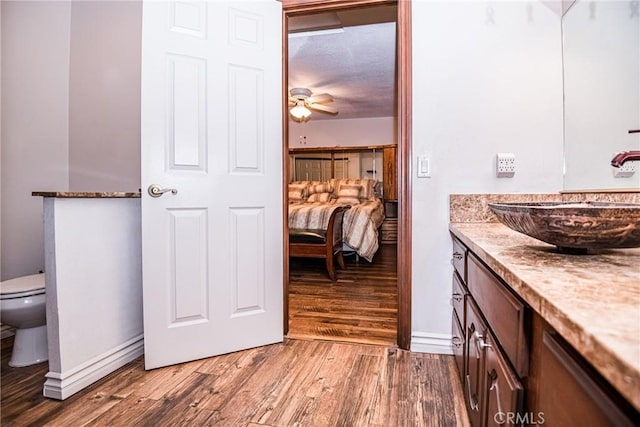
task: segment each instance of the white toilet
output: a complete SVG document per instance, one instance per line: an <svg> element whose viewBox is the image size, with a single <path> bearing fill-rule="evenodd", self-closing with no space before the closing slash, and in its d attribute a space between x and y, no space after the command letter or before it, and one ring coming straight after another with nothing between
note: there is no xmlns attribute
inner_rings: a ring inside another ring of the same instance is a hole
<svg viewBox="0 0 640 427"><path fill-rule="evenodd" d="M9 365L13 367L20 367L27 366L48 360L45 296L45 275L43 273L34 275L21 277L0 282L0 321L4 324L16 328L13 350Z"/></svg>

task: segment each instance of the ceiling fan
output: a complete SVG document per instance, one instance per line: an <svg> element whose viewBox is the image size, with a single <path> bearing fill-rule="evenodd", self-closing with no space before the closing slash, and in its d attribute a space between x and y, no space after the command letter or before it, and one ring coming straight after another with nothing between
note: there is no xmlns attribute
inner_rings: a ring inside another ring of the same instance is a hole
<svg viewBox="0 0 640 427"><path fill-rule="evenodd" d="M290 90L289 102L290 112L293 119L299 122L308 121L311 115L311 110L314 110L334 115L338 114L338 110L332 107L327 106L322 104L333 102L333 97L329 94L325 93L312 96L311 90L304 88L294 88Z"/></svg>

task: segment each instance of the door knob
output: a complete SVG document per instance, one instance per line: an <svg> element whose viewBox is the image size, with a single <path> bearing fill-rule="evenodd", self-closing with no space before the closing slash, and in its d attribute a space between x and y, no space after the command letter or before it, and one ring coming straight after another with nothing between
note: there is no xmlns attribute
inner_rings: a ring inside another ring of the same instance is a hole
<svg viewBox="0 0 640 427"><path fill-rule="evenodd" d="M153 184L148 187L148 194L152 197L157 198L161 196L165 193L170 192L175 195L178 192L177 189L163 188L159 185L155 184Z"/></svg>

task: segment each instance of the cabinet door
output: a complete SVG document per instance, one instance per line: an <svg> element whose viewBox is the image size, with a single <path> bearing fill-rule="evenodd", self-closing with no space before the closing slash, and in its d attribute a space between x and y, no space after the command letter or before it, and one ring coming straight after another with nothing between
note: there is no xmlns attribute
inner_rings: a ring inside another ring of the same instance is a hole
<svg viewBox="0 0 640 427"><path fill-rule="evenodd" d="M482 418L482 410L481 402L484 374L484 351L481 345L487 332L487 327L479 313L478 309L470 299L466 300L466 327L465 331L466 341L465 352L466 356L465 361L465 379L464 377L465 398L472 426L481 426Z"/></svg>
<svg viewBox="0 0 640 427"><path fill-rule="evenodd" d="M559 426L572 425L584 427L628 426L637 425L621 410L616 401L624 402L620 397L614 398L604 391L592 377L552 334L544 330L542 338L542 344L540 358L540 372L537 413L543 414L545 424L551 426ZM633 416L638 417L636 412Z"/></svg>
<svg viewBox="0 0 640 427"><path fill-rule="evenodd" d="M483 344L486 352L486 359L484 395L486 406L485 418L486 426L495 426L529 424L533 421L526 418L531 415L522 413L523 387L512 368L507 363L505 357L497 346L495 339L490 332Z"/></svg>

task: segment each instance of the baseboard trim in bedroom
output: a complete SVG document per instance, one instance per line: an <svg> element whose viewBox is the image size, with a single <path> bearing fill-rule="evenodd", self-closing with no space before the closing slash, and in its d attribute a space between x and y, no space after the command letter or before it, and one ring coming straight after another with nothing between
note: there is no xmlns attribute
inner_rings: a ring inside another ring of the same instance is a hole
<svg viewBox="0 0 640 427"><path fill-rule="evenodd" d="M411 339L411 351L414 352L451 355L453 354L452 347L452 334L444 334L420 332L413 331Z"/></svg>

